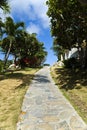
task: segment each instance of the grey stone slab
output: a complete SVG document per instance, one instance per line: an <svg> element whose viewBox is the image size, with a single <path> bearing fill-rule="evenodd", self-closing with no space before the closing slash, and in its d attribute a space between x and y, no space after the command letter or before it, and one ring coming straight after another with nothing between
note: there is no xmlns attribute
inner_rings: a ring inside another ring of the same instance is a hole
<svg viewBox="0 0 87 130"><path fill-rule="evenodd" d="M60 123L56 125L55 130L71 130L71 129L67 123L66 121L62 121L64 122L60 122Z"/></svg>

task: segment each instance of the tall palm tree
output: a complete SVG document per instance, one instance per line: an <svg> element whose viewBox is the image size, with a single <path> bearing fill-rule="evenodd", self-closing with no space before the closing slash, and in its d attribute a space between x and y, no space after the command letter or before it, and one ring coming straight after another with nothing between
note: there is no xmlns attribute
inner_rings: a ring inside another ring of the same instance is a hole
<svg viewBox="0 0 87 130"><path fill-rule="evenodd" d="M5 11L8 12L9 12L9 8L10 9L8 4L8 0L0 0L0 8Z"/></svg>
<svg viewBox="0 0 87 130"><path fill-rule="evenodd" d="M20 30L24 28L24 23L23 22L15 23L11 17L7 17L5 22L4 25L4 30L3 31L6 36L5 38L9 39L9 44L7 52L6 50L5 60L4 67L5 67L10 53L11 49L13 44L15 44L16 37L19 32L20 34ZM4 41L4 38L3 39Z"/></svg>

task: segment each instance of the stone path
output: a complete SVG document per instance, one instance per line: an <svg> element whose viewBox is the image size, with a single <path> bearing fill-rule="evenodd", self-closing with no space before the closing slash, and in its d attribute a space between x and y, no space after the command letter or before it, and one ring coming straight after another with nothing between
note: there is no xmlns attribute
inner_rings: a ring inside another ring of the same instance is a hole
<svg viewBox="0 0 87 130"><path fill-rule="evenodd" d="M35 77L30 86L25 96L22 108L22 111L19 118L19 122L17 124L17 130L87 130L87 126L86 125L79 116L68 101L66 100L62 94L53 81L50 75L50 71L49 67L45 67L38 72L37 72Z"/></svg>

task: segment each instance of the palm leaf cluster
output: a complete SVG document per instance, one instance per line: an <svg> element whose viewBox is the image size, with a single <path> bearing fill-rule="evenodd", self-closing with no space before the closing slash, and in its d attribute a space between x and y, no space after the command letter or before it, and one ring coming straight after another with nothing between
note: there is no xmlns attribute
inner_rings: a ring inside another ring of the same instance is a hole
<svg viewBox="0 0 87 130"><path fill-rule="evenodd" d="M23 67L26 66L33 67L40 66L43 62L44 61L47 54L46 50L45 52L44 44L38 41L37 36L36 38L36 34L30 34L26 32L25 27L23 22L19 22L15 23L11 17L7 17L4 23L1 20L1 32L0 30L1 36L1 47L5 54L4 62L4 66L5 68L9 55L10 54L14 55L14 62L19 64Z"/></svg>
<svg viewBox="0 0 87 130"><path fill-rule="evenodd" d="M0 8L6 12L9 12L10 11L9 7L10 8L8 4L8 0L0 0Z"/></svg>
<svg viewBox="0 0 87 130"><path fill-rule="evenodd" d="M26 32L24 23L23 22L19 22L15 23L13 19L11 17L7 17L5 21L6 22L2 22L2 20L0 17L0 47L1 47L3 52L5 53L4 63L4 67L5 69L6 65L9 55L10 54L14 55L14 61L16 65L17 61L18 60L19 60L18 64L20 64L22 66L30 66L34 67L39 66L45 61L45 56L46 58L47 52L45 51L44 44L40 42L39 42L36 36L36 34L30 34ZM8 0L0 0L0 8L5 11L8 12L10 8L8 4Z"/></svg>

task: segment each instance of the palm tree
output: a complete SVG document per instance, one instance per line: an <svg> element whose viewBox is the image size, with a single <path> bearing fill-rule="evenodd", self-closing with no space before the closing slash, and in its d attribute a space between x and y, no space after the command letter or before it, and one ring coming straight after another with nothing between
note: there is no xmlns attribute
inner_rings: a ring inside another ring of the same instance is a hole
<svg viewBox="0 0 87 130"><path fill-rule="evenodd" d="M6 0L0 0L0 8L6 12L9 12L9 8L8 1Z"/></svg>
<svg viewBox="0 0 87 130"><path fill-rule="evenodd" d="M1 17L0 19L0 40L1 40L3 35L3 31L4 23L3 24Z"/></svg>
<svg viewBox="0 0 87 130"><path fill-rule="evenodd" d="M9 39L9 45L7 51L6 49L5 61L4 59L5 63L4 61L4 67L5 67L10 53L11 49L13 44L15 44L17 34L21 32L19 31L24 28L24 23L23 22L17 23L15 23L11 17L7 17L5 22L4 25L4 30L3 31L6 36L7 37L3 38L4 41L5 38ZM3 45L3 40L2 43Z"/></svg>

